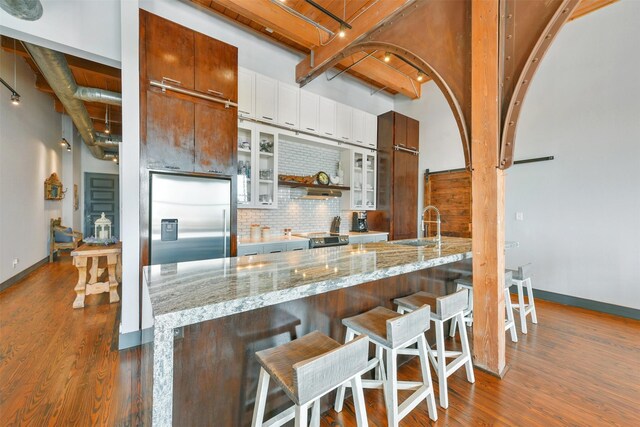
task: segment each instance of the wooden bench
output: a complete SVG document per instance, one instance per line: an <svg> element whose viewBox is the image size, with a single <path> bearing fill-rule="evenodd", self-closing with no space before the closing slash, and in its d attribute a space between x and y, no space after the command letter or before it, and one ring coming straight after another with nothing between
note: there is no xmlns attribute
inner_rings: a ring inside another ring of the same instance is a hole
<svg viewBox="0 0 640 427"><path fill-rule="evenodd" d="M60 250L75 250L79 245L83 238L82 233L73 231L69 232L70 227L61 226L61 218L53 218L50 220L49 255L49 262L53 262L54 253ZM56 233L69 237L72 240L68 242L56 242Z"/></svg>

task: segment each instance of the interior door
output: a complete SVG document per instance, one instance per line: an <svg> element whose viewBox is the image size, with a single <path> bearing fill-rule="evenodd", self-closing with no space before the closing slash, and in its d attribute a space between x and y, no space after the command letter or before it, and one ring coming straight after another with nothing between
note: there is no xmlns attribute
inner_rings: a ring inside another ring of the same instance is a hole
<svg viewBox="0 0 640 427"><path fill-rule="evenodd" d="M112 236L120 238L119 230L119 176L115 174L88 173L85 173L84 188L84 224L83 233L86 237L95 235L94 224L104 211L106 217L112 222Z"/></svg>

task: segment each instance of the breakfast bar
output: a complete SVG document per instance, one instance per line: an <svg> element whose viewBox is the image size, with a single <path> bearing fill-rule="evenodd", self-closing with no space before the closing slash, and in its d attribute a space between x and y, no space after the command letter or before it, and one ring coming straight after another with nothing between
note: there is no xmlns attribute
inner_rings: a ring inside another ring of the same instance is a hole
<svg viewBox="0 0 640 427"><path fill-rule="evenodd" d="M318 330L340 341L345 338L340 319L380 305L390 307L394 298L422 290L443 294L450 293L452 280L470 271L471 239L443 237L440 244L420 240L377 243L236 258L229 258L145 267L144 279L154 323L152 388L153 396L153 426L165 426L187 421L191 417L198 420L197 424L246 425L250 424L257 369L252 363L254 351Z"/></svg>

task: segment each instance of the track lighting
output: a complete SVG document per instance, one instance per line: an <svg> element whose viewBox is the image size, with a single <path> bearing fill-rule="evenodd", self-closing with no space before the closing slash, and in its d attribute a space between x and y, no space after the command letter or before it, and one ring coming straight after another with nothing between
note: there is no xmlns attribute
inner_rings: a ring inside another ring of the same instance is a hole
<svg viewBox="0 0 640 427"><path fill-rule="evenodd" d="M14 105L19 105L20 101L20 96L17 92L13 92L11 96L11 100Z"/></svg>
<svg viewBox="0 0 640 427"><path fill-rule="evenodd" d="M424 73L420 72L419 71L417 75L417 79L420 83L421 82L423 81L425 76Z"/></svg>
<svg viewBox="0 0 640 427"><path fill-rule="evenodd" d="M346 34L346 27L342 24L341 23L339 32L338 34L340 38L344 38Z"/></svg>
<svg viewBox="0 0 640 427"><path fill-rule="evenodd" d="M111 130L110 128L109 113L109 107L107 104L105 112L105 132L106 134L110 134Z"/></svg>
<svg viewBox="0 0 640 427"><path fill-rule="evenodd" d="M114 163L118 163L118 156L114 156L112 159L112 160Z"/></svg>
<svg viewBox="0 0 640 427"><path fill-rule="evenodd" d="M384 57L384 62L389 62L391 58L391 53L389 52L385 52Z"/></svg>
<svg viewBox="0 0 640 427"><path fill-rule="evenodd" d="M69 142L63 137L64 138L61 138L60 142L59 142L62 147L66 147L67 151L71 152L71 146Z"/></svg>

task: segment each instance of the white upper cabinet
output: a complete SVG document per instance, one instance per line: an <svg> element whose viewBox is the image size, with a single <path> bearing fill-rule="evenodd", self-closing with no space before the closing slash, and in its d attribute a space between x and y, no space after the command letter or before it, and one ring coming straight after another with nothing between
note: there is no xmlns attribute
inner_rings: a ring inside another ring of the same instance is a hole
<svg viewBox="0 0 640 427"><path fill-rule="evenodd" d="M238 72L238 116L243 117L255 117L255 99L254 95L255 91L255 85L256 73L239 67Z"/></svg>
<svg viewBox="0 0 640 427"><path fill-rule="evenodd" d="M345 142L352 142L352 114L353 108L349 106L339 103L337 103L336 110L336 137L341 140Z"/></svg>
<svg viewBox="0 0 640 427"><path fill-rule="evenodd" d="M298 87L279 82L278 83L278 101L277 120L280 125L295 128L299 128L299 121L298 117L299 105L299 94L300 90Z"/></svg>
<svg viewBox="0 0 640 427"><path fill-rule="evenodd" d="M366 127L365 118L365 112L357 109L353 109L352 116L352 142L356 143L356 144L365 146L366 144L367 135L365 131Z"/></svg>
<svg viewBox="0 0 640 427"><path fill-rule="evenodd" d="M277 80L258 74L256 76L256 89L255 93L256 117L259 120L277 123L278 88L278 84Z"/></svg>
<svg viewBox="0 0 640 427"><path fill-rule="evenodd" d="M319 104L319 133L321 136L325 136L333 138L336 138L336 102L332 100L322 97L320 97Z"/></svg>
<svg viewBox="0 0 640 427"><path fill-rule="evenodd" d="M365 145L372 148L377 148L377 127L378 123L377 116L363 111L364 117L364 123Z"/></svg>
<svg viewBox="0 0 640 427"><path fill-rule="evenodd" d="M319 133L319 104L320 96L318 95L304 90L300 90L300 108L299 112L300 130L315 133Z"/></svg>

